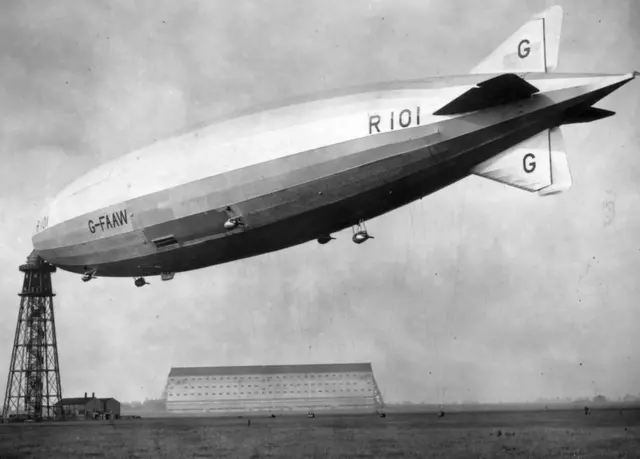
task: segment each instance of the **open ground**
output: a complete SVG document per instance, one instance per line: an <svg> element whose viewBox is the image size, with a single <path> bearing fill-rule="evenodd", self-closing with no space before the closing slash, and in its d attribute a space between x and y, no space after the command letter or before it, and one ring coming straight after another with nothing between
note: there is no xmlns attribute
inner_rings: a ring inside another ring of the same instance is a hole
<svg viewBox="0 0 640 459"><path fill-rule="evenodd" d="M100 421L47 423L37 424L5 424L0 427L0 459L81 457L86 458L251 458L274 457L309 458L428 458L551 458L575 457L622 458L640 457L640 409L594 410L589 417L579 410L570 410L452 413L440 419L434 413L394 414L381 418L371 415L319 415L311 420L304 416L209 418L161 418L106 422Z"/></svg>

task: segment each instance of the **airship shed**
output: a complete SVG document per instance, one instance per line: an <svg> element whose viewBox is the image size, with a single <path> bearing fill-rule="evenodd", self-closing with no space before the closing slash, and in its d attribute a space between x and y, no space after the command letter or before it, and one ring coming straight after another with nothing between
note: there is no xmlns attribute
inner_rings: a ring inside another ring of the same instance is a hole
<svg viewBox="0 0 640 459"><path fill-rule="evenodd" d="M168 413L215 414L235 414L257 412L276 414L331 411L348 412L374 412L383 409L383 400L375 380L371 363L252 366L214 367L190 367L172 368L168 376L166 406Z"/></svg>

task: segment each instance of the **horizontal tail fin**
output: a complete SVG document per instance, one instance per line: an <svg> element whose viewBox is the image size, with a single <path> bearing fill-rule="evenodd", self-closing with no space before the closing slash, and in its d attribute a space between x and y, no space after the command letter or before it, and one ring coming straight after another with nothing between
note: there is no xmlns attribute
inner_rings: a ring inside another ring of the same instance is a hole
<svg viewBox="0 0 640 459"><path fill-rule="evenodd" d="M562 123L563 125L570 124L588 123L609 117L615 115L615 112L607 110L594 107L590 107L582 111L574 114L570 114Z"/></svg>
<svg viewBox="0 0 640 459"><path fill-rule="evenodd" d="M514 74L503 74L480 83L459 96L436 111L433 115L453 115L492 107L528 98L539 91L535 86Z"/></svg>
<svg viewBox="0 0 640 459"><path fill-rule="evenodd" d="M518 73L529 72L547 72L552 71L557 67L563 11L560 6L556 5L536 15L506 40L487 57L471 70L471 74L478 74L512 72Z"/></svg>

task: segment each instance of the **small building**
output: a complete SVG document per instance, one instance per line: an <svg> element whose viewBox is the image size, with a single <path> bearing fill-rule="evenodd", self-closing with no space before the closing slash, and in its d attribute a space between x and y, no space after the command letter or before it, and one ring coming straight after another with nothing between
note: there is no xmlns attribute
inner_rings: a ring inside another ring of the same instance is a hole
<svg viewBox="0 0 640 459"><path fill-rule="evenodd" d="M296 412L301 413L316 413L320 411L375 412L382 408L383 402L370 363L329 364L216 367L171 368L167 383L167 411L171 413L218 413L223 414L255 412L272 413Z"/></svg>
<svg viewBox="0 0 640 459"><path fill-rule="evenodd" d="M94 392L89 398L85 392L84 397L70 398L64 398L54 405L54 412L57 418L63 417L68 420L79 419L111 419L120 417L120 403L116 400L112 398L96 398Z"/></svg>
<svg viewBox="0 0 640 459"><path fill-rule="evenodd" d="M88 397L86 392L84 397L68 398L63 398L54 405L54 412L57 417L63 417L66 419L92 419L95 412L99 412L102 411L102 403L93 394L92 397Z"/></svg>
<svg viewBox="0 0 640 459"><path fill-rule="evenodd" d="M120 417L121 413L121 407L120 402L113 398L99 398L102 405L102 412L107 415L110 419L112 415L116 419Z"/></svg>

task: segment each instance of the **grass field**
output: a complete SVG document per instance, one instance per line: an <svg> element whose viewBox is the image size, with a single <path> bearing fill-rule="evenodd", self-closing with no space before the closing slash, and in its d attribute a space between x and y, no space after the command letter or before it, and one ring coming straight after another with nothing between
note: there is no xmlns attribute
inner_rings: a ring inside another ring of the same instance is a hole
<svg viewBox="0 0 640 459"><path fill-rule="evenodd" d="M550 411L452 413L440 419L434 414L391 414L385 418L368 415L349 416L319 415L315 419L293 416L251 418L251 427L247 426L247 418L162 418L125 421L96 421L32 424L0 424L0 459L27 458L231 458L287 457L292 458L489 458L640 458L640 410L596 410L588 417L579 411Z"/></svg>

